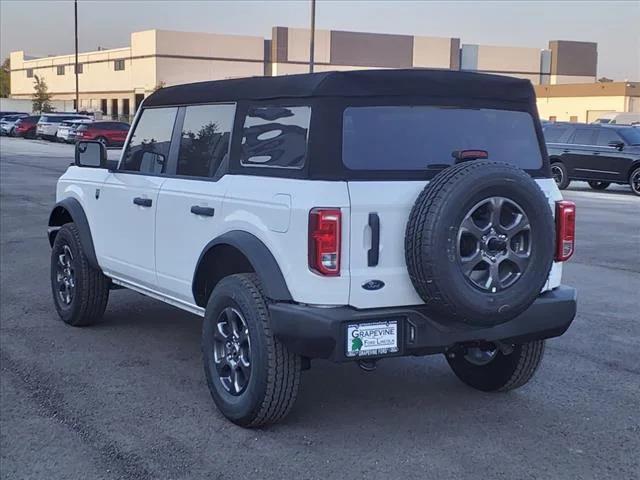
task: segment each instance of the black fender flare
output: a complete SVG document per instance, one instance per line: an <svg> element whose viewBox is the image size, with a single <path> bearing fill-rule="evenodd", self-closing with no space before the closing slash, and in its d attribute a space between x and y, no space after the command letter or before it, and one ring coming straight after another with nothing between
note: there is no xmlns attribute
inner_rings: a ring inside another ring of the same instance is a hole
<svg viewBox="0 0 640 480"><path fill-rule="evenodd" d="M202 251L197 262L192 283L193 296L197 299L196 284L196 277L203 259L209 250L219 245L228 245L237 249L245 256L260 279L266 296L271 300L278 301L291 302L292 298L281 270L274 256L264 243L257 237L245 231L234 230L225 233L209 242Z"/></svg>
<svg viewBox="0 0 640 480"><path fill-rule="evenodd" d="M79 232L80 240L88 262L93 268L100 269L95 252L93 241L88 221L86 215L82 206L77 199L69 197L57 203L52 210L48 222L48 236L50 245L53 246L56 234L60 227L66 223L65 219L68 220L66 212L76 226Z"/></svg>

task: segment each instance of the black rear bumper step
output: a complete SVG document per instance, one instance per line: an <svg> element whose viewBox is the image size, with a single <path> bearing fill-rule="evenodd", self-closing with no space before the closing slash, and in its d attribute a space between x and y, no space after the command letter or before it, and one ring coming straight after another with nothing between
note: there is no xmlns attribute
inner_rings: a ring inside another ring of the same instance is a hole
<svg viewBox="0 0 640 480"><path fill-rule="evenodd" d="M274 303L269 305L272 328L276 337L286 345L290 351L309 358L323 358L338 362L357 360L359 357L346 357L346 326L352 323L398 320L398 352L385 356L425 355L444 352L459 343L500 341L515 344L560 336L568 329L576 314L577 300L576 289L564 285L539 295L531 307L514 319L495 326L481 327L435 319L427 313L423 307L384 308L359 310L351 307L318 307L287 303Z"/></svg>

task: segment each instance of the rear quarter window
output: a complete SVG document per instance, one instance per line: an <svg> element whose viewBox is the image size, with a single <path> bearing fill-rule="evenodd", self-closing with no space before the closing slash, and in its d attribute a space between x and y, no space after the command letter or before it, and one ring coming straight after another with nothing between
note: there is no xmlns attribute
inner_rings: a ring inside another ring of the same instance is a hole
<svg viewBox="0 0 640 480"><path fill-rule="evenodd" d="M311 110L310 106L262 106L249 108L245 120L242 132L240 164L245 167L272 167L277 168L300 169L304 167L307 151L307 144Z"/></svg>
<svg viewBox="0 0 640 480"><path fill-rule="evenodd" d="M429 106L373 106L369 107L347 107L343 116L343 147L342 156L344 165L352 170L418 171L437 166L454 164L453 152L461 150L487 150L490 159L516 165L523 169L536 170L542 167L542 155L532 116L527 112L488 109L470 109Z"/></svg>

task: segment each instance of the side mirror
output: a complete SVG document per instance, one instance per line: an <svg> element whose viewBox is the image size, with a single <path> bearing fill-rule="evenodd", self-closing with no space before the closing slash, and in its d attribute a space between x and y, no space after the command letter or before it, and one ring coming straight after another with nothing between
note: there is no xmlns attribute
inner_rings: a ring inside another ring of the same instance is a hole
<svg viewBox="0 0 640 480"><path fill-rule="evenodd" d="M100 168L107 168L107 152L105 147L101 142L95 141L80 141L76 144L75 151L75 165L79 167Z"/></svg>
<svg viewBox="0 0 640 480"><path fill-rule="evenodd" d="M608 146L611 147L618 149L616 150L622 151L624 147L624 143L623 142L618 140L616 140L608 142Z"/></svg>

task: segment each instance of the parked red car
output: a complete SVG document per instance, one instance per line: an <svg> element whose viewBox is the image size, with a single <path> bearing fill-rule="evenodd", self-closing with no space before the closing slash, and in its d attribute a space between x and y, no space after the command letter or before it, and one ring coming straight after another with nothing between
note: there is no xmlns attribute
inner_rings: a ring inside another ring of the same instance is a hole
<svg viewBox="0 0 640 480"><path fill-rule="evenodd" d="M36 126L41 116L37 115L35 116L29 116L23 117L17 120L14 126L14 135L19 137L30 138L35 138L36 134Z"/></svg>
<svg viewBox="0 0 640 480"><path fill-rule="evenodd" d="M129 124L123 122L105 121L99 121L81 125L77 128L75 136L75 141L86 140L93 140L102 142L106 147L115 146L122 146L126 139L130 126Z"/></svg>

